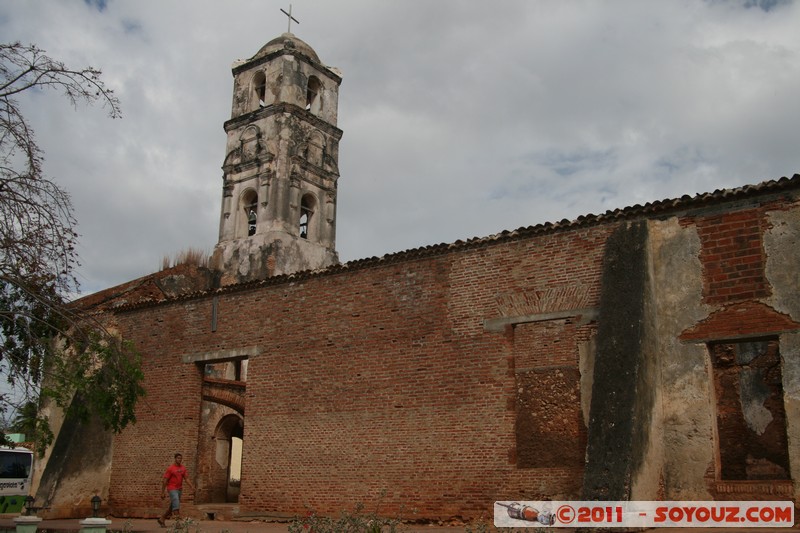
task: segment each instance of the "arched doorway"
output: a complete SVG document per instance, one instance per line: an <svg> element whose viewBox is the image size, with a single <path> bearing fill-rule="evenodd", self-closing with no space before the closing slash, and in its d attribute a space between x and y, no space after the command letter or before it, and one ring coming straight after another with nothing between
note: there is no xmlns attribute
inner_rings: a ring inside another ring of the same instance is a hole
<svg viewBox="0 0 800 533"><path fill-rule="evenodd" d="M211 494L211 501L219 503L234 503L238 502L240 486L241 463L243 439L243 418L237 414L228 414L221 418L214 433L214 466L211 478L212 487Z"/></svg>
<svg viewBox="0 0 800 533"><path fill-rule="evenodd" d="M214 352L213 357L203 356L203 379L201 413L199 427L196 503L201 505L214 504L238 503L240 484L243 442L247 361L248 350L238 350L225 357L228 353ZM226 512L214 508L213 512Z"/></svg>

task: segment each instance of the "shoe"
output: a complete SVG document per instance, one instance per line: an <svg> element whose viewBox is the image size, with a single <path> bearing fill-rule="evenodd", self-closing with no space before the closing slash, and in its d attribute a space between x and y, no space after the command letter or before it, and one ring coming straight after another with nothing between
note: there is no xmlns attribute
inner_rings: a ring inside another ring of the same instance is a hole
<svg viewBox="0 0 800 533"><path fill-rule="evenodd" d="M164 520L160 517L156 519L158 523L161 528L166 528L166 525Z"/></svg>

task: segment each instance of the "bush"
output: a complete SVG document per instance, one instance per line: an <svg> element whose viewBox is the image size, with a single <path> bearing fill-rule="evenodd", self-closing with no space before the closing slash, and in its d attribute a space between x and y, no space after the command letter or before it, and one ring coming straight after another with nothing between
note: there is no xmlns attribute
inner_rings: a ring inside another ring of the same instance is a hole
<svg viewBox="0 0 800 533"><path fill-rule="evenodd" d="M345 511L337 518L319 516L312 512L304 517L297 517L289 524L288 533L393 533L400 532L405 530L400 520L396 518L386 518L380 517L373 513L363 513L363 504L358 504L351 514Z"/></svg>

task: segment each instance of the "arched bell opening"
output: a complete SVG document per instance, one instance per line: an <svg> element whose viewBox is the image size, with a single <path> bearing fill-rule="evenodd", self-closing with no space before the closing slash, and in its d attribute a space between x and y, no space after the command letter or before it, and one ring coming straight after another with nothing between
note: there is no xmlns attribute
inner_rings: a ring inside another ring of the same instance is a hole
<svg viewBox="0 0 800 533"><path fill-rule="evenodd" d="M315 197L309 193L304 195L301 200L299 226L299 236L304 239L311 239L316 238L316 231L314 231L314 223L312 223L312 218L314 214L317 202Z"/></svg>
<svg viewBox="0 0 800 533"><path fill-rule="evenodd" d="M323 105L321 93L322 93L322 85L319 79L315 76L310 76L307 83L306 100L306 109L316 116L322 111L322 105Z"/></svg>
<svg viewBox="0 0 800 533"><path fill-rule="evenodd" d="M253 102L252 109L257 109L265 107L267 105L266 96L266 77L264 72L257 72L253 77L252 83L253 89Z"/></svg>
<svg viewBox="0 0 800 533"><path fill-rule="evenodd" d="M238 214L238 219L237 223L236 236L238 238L254 235L257 231L258 213L258 195L253 189L247 189L240 197L239 203L240 207Z"/></svg>

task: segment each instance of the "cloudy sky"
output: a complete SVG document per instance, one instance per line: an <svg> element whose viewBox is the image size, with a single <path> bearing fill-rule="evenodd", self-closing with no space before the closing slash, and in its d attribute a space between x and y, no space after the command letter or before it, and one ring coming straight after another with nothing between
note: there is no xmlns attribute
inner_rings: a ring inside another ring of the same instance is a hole
<svg viewBox="0 0 800 533"><path fill-rule="evenodd" d="M780 0L606 0L505 0L496 2L399 0L293 0L294 33L312 46L325 64L342 70L338 125L344 132L340 152L337 247L342 262L620 208L788 176L800 171L800 3ZM6 0L0 4L1 40L33 43L72 67L96 66L121 99L124 117L112 121L98 108L73 108L57 94L31 93L21 99L46 156L46 172L71 193L81 234L80 280L85 294L158 270L163 257L191 247L211 252L218 236L225 137L222 125L231 115L232 61L252 56L263 44L286 31L288 2L264 0Z"/></svg>

